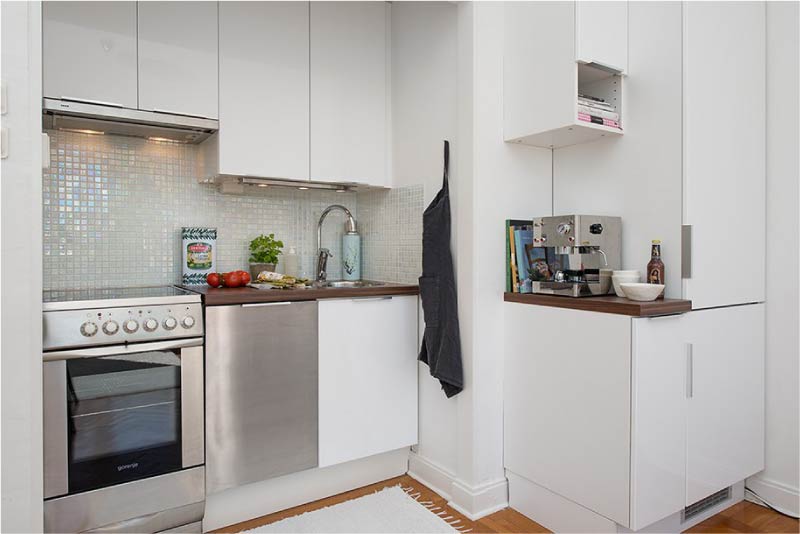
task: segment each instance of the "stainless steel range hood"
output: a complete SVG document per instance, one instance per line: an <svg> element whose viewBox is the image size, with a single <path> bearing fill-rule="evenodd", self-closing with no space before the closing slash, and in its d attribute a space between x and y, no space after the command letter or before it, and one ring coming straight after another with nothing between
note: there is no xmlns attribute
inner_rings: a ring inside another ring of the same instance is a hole
<svg viewBox="0 0 800 534"><path fill-rule="evenodd" d="M160 140L170 140L185 143L200 143L218 130L218 120L159 112L131 109L98 103L92 103L50 98L43 98L43 128L88 133L98 133L141 137Z"/></svg>

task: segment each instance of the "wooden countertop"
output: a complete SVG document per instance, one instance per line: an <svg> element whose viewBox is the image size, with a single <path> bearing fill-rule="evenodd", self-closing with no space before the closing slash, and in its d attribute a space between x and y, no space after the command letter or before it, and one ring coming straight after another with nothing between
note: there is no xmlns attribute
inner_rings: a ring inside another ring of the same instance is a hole
<svg viewBox="0 0 800 534"><path fill-rule="evenodd" d="M207 285L195 286L180 286L185 289L201 294L205 305L209 306L288 301L305 301L332 298L351 298L398 295L416 295L420 292L417 285L390 283L384 285L364 288L332 288L310 289L257 289L249 287L231 288L213 288Z"/></svg>
<svg viewBox="0 0 800 534"><path fill-rule="evenodd" d="M504 297L505 302L512 302L561 308L625 315L635 317L648 317L681 313L691 311L692 306L690 300L674 299L664 299L648 302L639 302L620 297L610 295L586 297L572 297L541 294L526 294L505 292Z"/></svg>

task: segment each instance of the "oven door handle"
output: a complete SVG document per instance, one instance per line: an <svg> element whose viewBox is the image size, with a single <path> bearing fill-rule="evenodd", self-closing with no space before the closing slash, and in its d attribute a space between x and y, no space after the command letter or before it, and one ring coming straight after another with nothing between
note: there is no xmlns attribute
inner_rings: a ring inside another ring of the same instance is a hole
<svg viewBox="0 0 800 534"><path fill-rule="evenodd" d="M97 347L47 352L43 353L43 362L66 360L82 358L91 358L118 355L139 353L143 352L156 351L202 346L203 342L202 338L191 338L175 340L154 342L123 345L116 345L104 347Z"/></svg>

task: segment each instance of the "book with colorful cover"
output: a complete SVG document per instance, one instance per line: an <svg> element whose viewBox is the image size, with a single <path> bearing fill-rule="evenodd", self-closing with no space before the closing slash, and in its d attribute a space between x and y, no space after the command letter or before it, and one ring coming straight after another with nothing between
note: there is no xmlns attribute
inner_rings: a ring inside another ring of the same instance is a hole
<svg viewBox="0 0 800 534"><path fill-rule="evenodd" d="M532 230L532 220L523 220L509 219L505 221L506 254L504 258L506 274L506 292L518 292L520 283L518 259L520 256L525 257L525 250L523 246L521 255L517 248L515 230L526 228Z"/></svg>
<svg viewBox="0 0 800 534"><path fill-rule="evenodd" d="M533 231L531 226L525 225L515 230L516 260L518 268L518 274L520 283L528 278L529 274L528 261L526 245L533 244Z"/></svg>

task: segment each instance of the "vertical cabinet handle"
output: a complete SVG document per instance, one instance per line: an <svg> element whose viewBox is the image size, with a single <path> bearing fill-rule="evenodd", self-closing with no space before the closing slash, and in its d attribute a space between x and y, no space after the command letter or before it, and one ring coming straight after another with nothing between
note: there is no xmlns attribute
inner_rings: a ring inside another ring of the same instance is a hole
<svg viewBox="0 0 800 534"><path fill-rule="evenodd" d="M686 398L693 398L693 347L692 343L687 343L686 346Z"/></svg>
<svg viewBox="0 0 800 534"><path fill-rule="evenodd" d="M691 279L692 275L692 225L682 225L681 232L681 275L682 279Z"/></svg>

